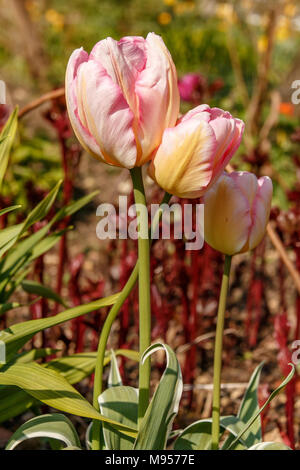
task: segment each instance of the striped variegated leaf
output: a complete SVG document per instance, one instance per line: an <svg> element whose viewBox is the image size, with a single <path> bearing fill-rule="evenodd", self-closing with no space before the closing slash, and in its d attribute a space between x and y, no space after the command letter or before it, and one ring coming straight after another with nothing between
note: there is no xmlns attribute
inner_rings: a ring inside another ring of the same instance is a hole
<svg viewBox="0 0 300 470"><path fill-rule="evenodd" d="M181 398L183 385L181 372L179 363L173 350L168 346L160 342L149 347L143 355L142 360L144 361L152 354L161 349L165 349L167 360L166 368L162 376L158 386L146 411L145 415L140 424L139 430L135 444L133 449L140 450L161 450L165 449L167 440L168 439L173 421L178 411L179 402Z"/></svg>
<svg viewBox="0 0 300 470"><path fill-rule="evenodd" d="M47 438L62 441L67 447L72 446L80 447L80 440L74 427L70 420L65 416L59 413L49 414L34 417L20 426L10 439L5 449L8 450L13 450L22 442L28 439L40 437L41 438Z"/></svg>
<svg viewBox="0 0 300 470"><path fill-rule="evenodd" d="M138 390L131 387L113 385L102 393L99 398L99 406L102 415L113 420L135 429L137 428L138 404ZM134 443L134 438L124 435L107 423L103 423L103 432L106 450L132 450Z"/></svg>

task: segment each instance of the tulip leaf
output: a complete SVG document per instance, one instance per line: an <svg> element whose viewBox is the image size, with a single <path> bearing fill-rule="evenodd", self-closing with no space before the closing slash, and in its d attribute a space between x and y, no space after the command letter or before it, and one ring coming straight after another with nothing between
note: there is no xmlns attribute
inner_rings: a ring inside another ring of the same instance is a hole
<svg viewBox="0 0 300 470"><path fill-rule="evenodd" d="M68 447L74 446L80 448L80 441L76 431L71 421L65 416L59 413L49 414L34 417L20 426L10 439L5 449L6 450L13 450L22 442L28 439L39 437L43 437L51 439L55 439L63 442Z"/></svg>
<svg viewBox="0 0 300 470"><path fill-rule="evenodd" d="M93 302L68 309L54 316L41 319L31 320L13 325L6 329L0 332L0 340L6 344L6 355L7 361L10 361L19 349L37 333L45 329L65 322L72 319L99 309L100 308L113 305L120 294L115 294L108 297L103 298Z"/></svg>
<svg viewBox="0 0 300 470"><path fill-rule="evenodd" d="M15 210L21 207L21 205L13 205L15 206L10 206L5 208L1 210L0 211L0 216L4 215L5 214Z"/></svg>
<svg viewBox="0 0 300 470"><path fill-rule="evenodd" d="M257 366L252 375L250 379L243 399L237 416L245 425L253 415L259 410L258 397L258 390L261 372L264 362ZM258 418L249 429L244 434L243 438L248 448L255 444L261 442L262 438L261 423ZM223 445L223 449L225 449L233 442L233 437L230 435Z"/></svg>
<svg viewBox="0 0 300 470"><path fill-rule="evenodd" d="M292 369L288 375L284 380L270 395L262 407L255 412L244 427L242 429L234 440L227 448L228 449L234 448L234 446L239 439L250 429L252 428L254 422L259 418L260 414L275 396L288 384L293 377L295 372L295 367L294 365L290 363Z"/></svg>
<svg viewBox="0 0 300 470"><path fill-rule="evenodd" d="M111 362L109 375L108 380L108 387L122 386L122 380L119 369L116 356L113 350L111 350Z"/></svg>
<svg viewBox="0 0 300 470"><path fill-rule="evenodd" d="M0 147L0 189L1 191L2 184L6 171L8 164L10 152L15 136L17 130L18 118L18 108L16 107L5 124L1 132L0 137L1 144Z"/></svg>
<svg viewBox="0 0 300 470"><path fill-rule="evenodd" d="M149 347L143 355L142 360L143 361L155 352L161 349L165 350L167 358L167 364L158 386L146 411L145 415L141 421L137 438L134 447L137 450L161 450L165 449L167 440L168 439L173 421L178 411L178 407L182 392L182 377L179 363L175 354L169 346L161 343L157 343Z"/></svg>
<svg viewBox="0 0 300 470"><path fill-rule="evenodd" d="M50 288L39 283L35 281L29 280L24 280L20 283L24 291L30 294L34 294L54 301L63 305L66 309L67 307L63 299L56 293Z"/></svg>
<svg viewBox="0 0 300 470"><path fill-rule="evenodd" d="M86 377L93 373L95 367L97 352L87 352L74 354L66 357L58 358L52 360L42 365L60 373L71 385L79 382ZM0 385L0 423L20 414L33 406L40 403L18 387ZM116 356L121 355L133 360L139 361L139 353L135 351L125 349L115 350ZM18 356L18 360L27 359L32 358L32 350L23 356ZM111 356L107 350L104 362L105 365L109 363ZM35 359L42 356L40 350L34 350Z"/></svg>
<svg viewBox="0 0 300 470"><path fill-rule="evenodd" d="M183 430L179 437L175 440L174 447L175 450L211 450L212 442L212 419L204 419L193 423ZM244 423L235 416L225 416L220 418L220 439L225 431L229 432L231 436L236 437L238 433L243 427ZM240 440L237 447L239 449L245 449L246 445L244 441Z"/></svg>
<svg viewBox="0 0 300 470"><path fill-rule="evenodd" d="M36 205L34 209L30 212L25 221L20 232L19 237L29 229L32 225L41 220L47 215L54 203L62 183L61 179L50 192L46 196L43 200Z"/></svg>
<svg viewBox="0 0 300 470"><path fill-rule="evenodd" d="M35 363L27 364L14 364L8 368L5 372L0 372L0 384L5 385L14 385L19 387L38 400L58 410L79 416L98 420L109 423L120 431L131 436L135 436L137 431L103 416L60 374L53 370L41 366Z"/></svg>
<svg viewBox="0 0 300 470"><path fill-rule="evenodd" d="M99 405L101 414L106 417L123 424L133 429L137 429L138 405L138 389L126 386L119 386L115 385L103 392L99 397ZM130 436L126 436L110 425L104 422L103 427L103 432L106 450L133 450L134 438Z"/></svg>

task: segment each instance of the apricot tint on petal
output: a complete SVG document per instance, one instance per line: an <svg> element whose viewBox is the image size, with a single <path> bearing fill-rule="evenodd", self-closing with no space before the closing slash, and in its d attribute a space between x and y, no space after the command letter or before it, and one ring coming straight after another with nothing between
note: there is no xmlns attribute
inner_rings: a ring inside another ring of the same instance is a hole
<svg viewBox="0 0 300 470"><path fill-rule="evenodd" d="M201 105L192 110L180 119L174 128L165 130L162 143L154 155L149 170L150 174L165 191L180 197L194 198L202 196L221 174L234 152L240 144L244 127L242 121L233 118L229 113L216 108L211 109L208 105Z"/></svg>

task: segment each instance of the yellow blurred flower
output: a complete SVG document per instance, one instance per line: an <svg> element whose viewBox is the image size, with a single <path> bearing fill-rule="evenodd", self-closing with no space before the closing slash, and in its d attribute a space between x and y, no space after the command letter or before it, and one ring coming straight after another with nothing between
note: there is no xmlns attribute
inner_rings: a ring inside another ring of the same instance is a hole
<svg viewBox="0 0 300 470"><path fill-rule="evenodd" d="M188 12L192 12L195 8L195 6L194 2L189 1L185 1L185 2L176 3L173 8L175 14L180 15Z"/></svg>
<svg viewBox="0 0 300 470"><path fill-rule="evenodd" d="M266 35L262 35L258 40L257 47L258 45L258 51L261 53L266 51L268 43L268 39Z"/></svg>
<svg viewBox="0 0 300 470"><path fill-rule="evenodd" d="M64 23L64 18L62 14L53 9L48 9L45 14L45 17L49 24L50 23L52 25L55 30L60 31L63 29Z"/></svg>
<svg viewBox="0 0 300 470"><path fill-rule="evenodd" d="M278 27L276 33L276 38L279 42L284 41L290 37L291 32L291 28L290 19L283 17L281 17L279 21Z"/></svg>
<svg viewBox="0 0 300 470"><path fill-rule="evenodd" d="M159 24L163 25L167 25L172 21L172 17L170 13L166 12L163 12L158 15L158 20Z"/></svg>
<svg viewBox="0 0 300 470"><path fill-rule="evenodd" d="M289 17L294 17L296 13L296 5L292 3L289 3L285 6L284 10L284 14Z"/></svg>
<svg viewBox="0 0 300 470"><path fill-rule="evenodd" d="M232 21L234 14L234 12L233 5L226 3L221 3L217 5L216 14L218 18L228 21Z"/></svg>
<svg viewBox="0 0 300 470"><path fill-rule="evenodd" d="M176 2L176 0L163 0L163 3L167 6L173 6Z"/></svg>
<svg viewBox="0 0 300 470"><path fill-rule="evenodd" d="M286 132L282 130L278 130L276 136L276 140L279 146L280 146L284 147L287 142L288 138L288 137Z"/></svg>

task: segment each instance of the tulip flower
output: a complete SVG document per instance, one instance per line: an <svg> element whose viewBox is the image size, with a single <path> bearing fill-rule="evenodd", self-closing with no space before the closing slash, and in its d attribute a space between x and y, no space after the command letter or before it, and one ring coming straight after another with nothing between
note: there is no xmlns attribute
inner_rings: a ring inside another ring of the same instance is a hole
<svg viewBox="0 0 300 470"><path fill-rule="evenodd" d="M154 33L149 33L146 39L139 37L125 37L118 41L108 38L97 43L89 54L81 48L74 51L69 60L66 73L66 98L69 115L75 133L84 148L96 158L109 164L130 169L136 166L140 166L150 159L153 151L160 145L164 129L175 125L178 117L180 100L179 95L176 70L170 54L162 39Z"/></svg>
<svg viewBox="0 0 300 470"><path fill-rule="evenodd" d="M272 182L270 178L265 176L258 179L254 174L247 172L233 172L229 174L223 174L204 196L204 237L206 242L215 249L227 255L232 255L254 249L261 241L265 233L270 213L272 194Z"/></svg>
<svg viewBox="0 0 300 470"><path fill-rule="evenodd" d="M244 128L244 124L241 120L233 118L230 113L217 108L211 108L207 105L201 105L190 111L178 121L177 125L164 131L162 141L151 162L149 169L150 176L167 192L183 198L196 198L202 196L221 174L240 144Z"/></svg>

